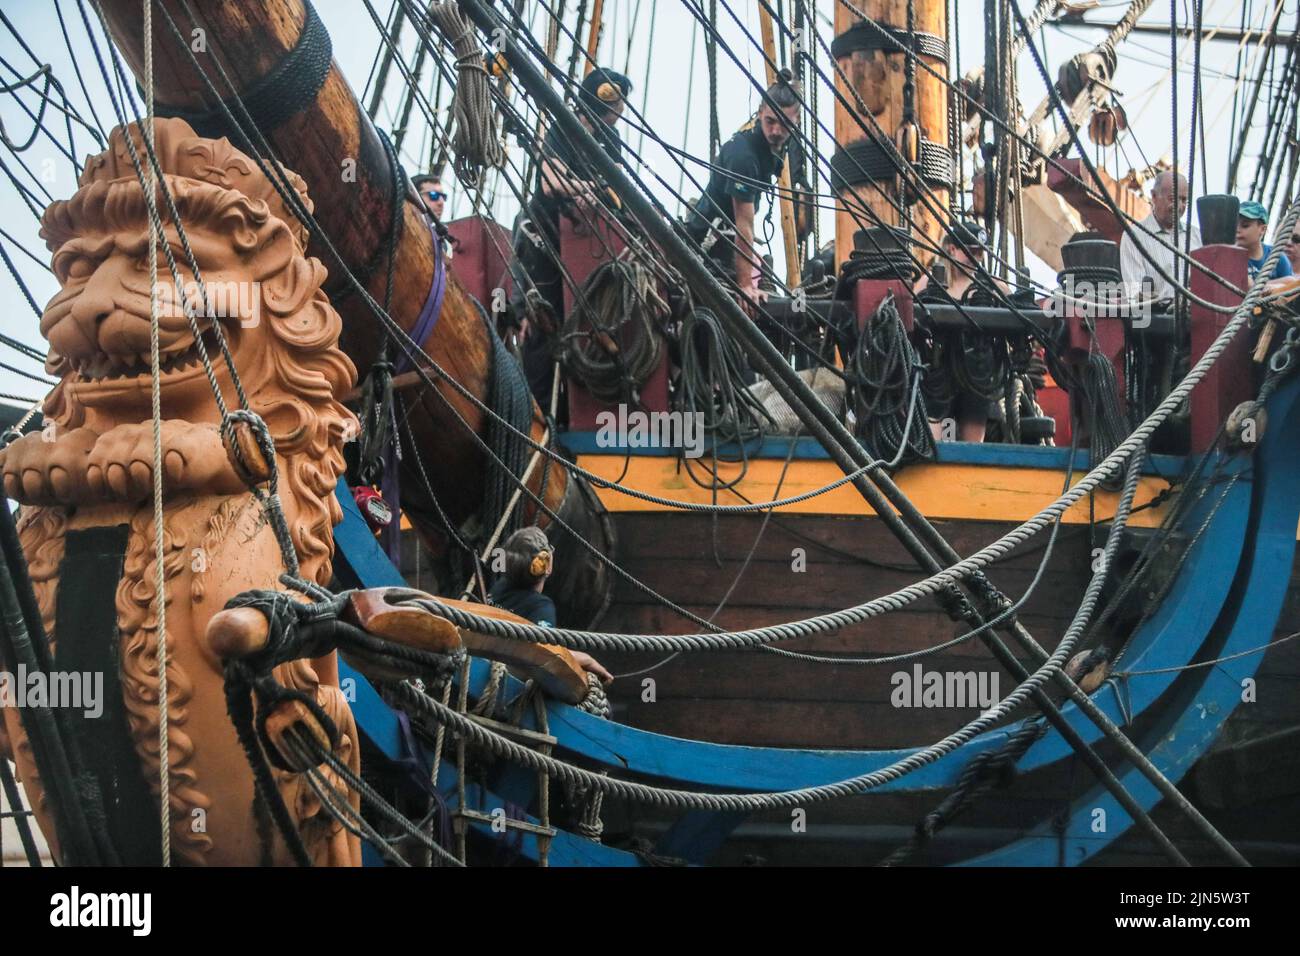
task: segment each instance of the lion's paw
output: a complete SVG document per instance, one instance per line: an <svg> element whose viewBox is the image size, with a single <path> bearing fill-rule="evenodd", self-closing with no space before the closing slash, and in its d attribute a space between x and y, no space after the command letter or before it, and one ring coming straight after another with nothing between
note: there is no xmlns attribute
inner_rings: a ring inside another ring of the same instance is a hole
<svg viewBox="0 0 1300 956"><path fill-rule="evenodd" d="M6 496L28 505L54 505L75 503L86 500L91 494L86 479L87 457L99 436L88 428L68 430L54 439L45 431L30 433L16 440L0 452L0 467Z"/></svg>
<svg viewBox="0 0 1300 956"><path fill-rule="evenodd" d="M245 489L231 468L216 425L202 425L176 420L162 422L161 435L164 492L186 490L217 494L235 494ZM132 501L151 497L153 489L154 435L151 421L135 424L118 426L103 434L90 451L87 463L87 480L92 492L101 497Z"/></svg>

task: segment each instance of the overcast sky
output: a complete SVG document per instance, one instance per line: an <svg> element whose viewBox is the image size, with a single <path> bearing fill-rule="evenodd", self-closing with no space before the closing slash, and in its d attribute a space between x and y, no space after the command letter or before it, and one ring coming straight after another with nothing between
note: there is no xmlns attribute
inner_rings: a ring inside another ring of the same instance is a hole
<svg viewBox="0 0 1300 956"><path fill-rule="evenodd" d="M708 157L708 87L702 35L684 0L605 0L605 26L598 60L630 74L634 82L633 102L643 109L651 128L669 144ZM1170 46L1168 36L1136 35L1124 45L1116 83L1130 114L1131 132L1102 159L1118 175L1168 153L1172 142ZM77 111L91 119L77 69L105 129L116 122L75 0L57 0L69 29L71 52L61 32L54 1L0 0L0 7L42 65L48 63ZM1205 167L1211 193L1225 189L1232 99L1238 73L1238 43L1211 42L1202 45L1202 86L1209 156L1196 158ZM727 0L718 3L720 29L745 67L745 72L719 53L720 122L724 138L752 113L758 97L746 73L763 76L763 59L750 38L759 36L757 3L731 5L750 36L728 15ZM361 0L316 0L315 6L333 39L335 58L357 94L362 93L381 39ZM74 163L43 133L25 152L0 152L9 171L34 194L37 209L52 198L67 198L75 188ZM0 227L45 264L49 256L37 236L37 220L9 178L0 178ZM694 196L697 192L666 149L630 130L624 136L643 157L647 183L656 171L670 185L653 187L665 205L675 207L669 188ZM33 311L7 272L0 272L0 294L6 299L0 329L44 351ZM1068 57L1099 42L1101 30L1048 28L1036 38L1052 72ZM958 47L963 72L984 59L983 3L959 3ZM1203 23L1238 30L1243 12L1257 29L1271 12L1272 2L1253 0L1244 8L1233 0L1209 0L1204 4ZM39 68L12 33L0 26L0 76L6 85L29 76ZM57 287L49 272L0 235L1 242L42 308ZM1191 108L1191 43L1183 42L1178 77L1180 160L1185 164ZM429 163L429 132L416 109L402 149L403 162L414 173ZM12 95L0 95L0 120L12 145L23 146L34 124ZM1023 103L1031 110L1044 91L1028 52L1018 62ZM0 391L37 399L46 387L0 368ZM400 78L394 69L378 123L388 130L396 124L401 95ZM508 188L498 185L492 192L494 217L508 225L516 209ZM829 45L836 0L816 0L818 31ZM62 114L51 106L44 119L63 148L68 145ZM39 374L36 364L0 345L0 361ZM95 151L89 133L73 126L77 161ZM469 212L470 197L452 181L452 217ZM1114 22L1127 4L1106 2L1088 17ZM17 100L35 113L40 107L40 83L19 92ZM1261 133L1256 132L1238 180L1248 186ZM819 98L823 123L833 129L833 98L823 86ZM1168 24L1170 5L1156 3L1142 22ZM539 4L525 0L540 40L544 38ZM1294 4L1281 12L1282 30L1295 29ZM832 212L823 212L823 239L833 236ZM1191 23L1191 6L1179 3L1178 23ZM1052 272L1038 262L1034 278L1050 282ZM408 27L403 45L410 61L415 38ZM388 0L371 0L382 18L389 12ZM1250 45L1242 72L1252 76ZM778 231L773 250L779 265L782 259ZM425 68L425 87L431 90L433 70ZM1201 174L1196 175L1192 194L1201 194ZM521 162L520 150L511 143L510 158ZM561 59L567 58L568 37L560 43ZM1262 132L1265 110L1259 109L1256 122ZM703 183L700 166L688 171ZM829 156L828 136L822 135L823 151ZM104 42L91 13L97 41ZM1033 3L1022 0L1026 14Z"/></svg>

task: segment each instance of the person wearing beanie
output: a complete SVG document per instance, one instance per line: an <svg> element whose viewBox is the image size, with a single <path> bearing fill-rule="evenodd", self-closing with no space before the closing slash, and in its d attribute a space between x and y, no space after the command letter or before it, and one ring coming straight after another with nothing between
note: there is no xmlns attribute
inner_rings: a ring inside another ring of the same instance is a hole
<svg viewBox="0 0 1300 956"><path fill-rule="evenodd" d="M517 262L514 301L516 314L529 317L521 332L523 366L534 396L544 409L549 408L553 373L552 340L564 316L563 272L558 261L561 215L581 223L598 216L601 206L609 200L595 170L582 151L557 124L552 124L543 139L533 193L516 222L513 246ZM575 112L580 123L588 130L612 159L620 158L622 143L616 126L633 85L627 76L607 68L596 68L584 78L579 88ZM537 308L529 308L527 291L534 288L540 297Z"/></svg>
<svg viewBox="0 0 1300 956"><path fill-rule="evenodd" d="M1236 236L1236 245L1246 251L1248 258L1248 275L1253 280L1272 251L1272 246L1263 241L1267 228L1268 215L1264 206L1257 201L1249 200L1240 203ZM1286 255L1282 255L1268 278L1273 279L1293 275L1291 263Z"/></svg>

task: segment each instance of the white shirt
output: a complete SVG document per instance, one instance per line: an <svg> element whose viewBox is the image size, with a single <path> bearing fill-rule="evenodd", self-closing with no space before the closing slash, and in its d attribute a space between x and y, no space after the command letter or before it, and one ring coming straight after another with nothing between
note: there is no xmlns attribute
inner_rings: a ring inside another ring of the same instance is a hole
<svg viewBox="0 0 1300 956"><path fill-rule="evenodd" d="M1174 287L1158 274L1153 266L1143 254L1143 249L1170 277L1178 277L1185 286L1188 273L1186 263L1179 260L1180 268L1175 269L1176 255L1170 247L1175 239L1173 231L1161 227L1152 213L1138 225L1132 227L1133 237L1125 232L1120 244L1120 261L1122 277L1133 288L1149 275L1153 281L1155 302L1174 298ZM1192 225L1190 248L1194 250L1202 246L1199 229ZM1179 251L1184 249L1187 238L1187 231L1180 222L1177 239ZM1149 236L1143 228L1154 234Z"/></svg>

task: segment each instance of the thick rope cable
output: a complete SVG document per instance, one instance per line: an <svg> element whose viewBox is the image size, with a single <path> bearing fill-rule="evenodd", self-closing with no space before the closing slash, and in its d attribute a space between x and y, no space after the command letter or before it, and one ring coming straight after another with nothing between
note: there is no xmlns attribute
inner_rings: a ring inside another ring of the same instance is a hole
<svg viewBox="0 0 1300 956"><path fill-rule="evenodd" d="M541 754L481 726L406 683L395 686L393 693L398 702L440 724L445 723L469 742L536 771L550 773L569 785L590 787L605 794L640 803L670 808L753 812L792 807L859 794L902 777L949 754L1003 718L1052 678L1072 653L1091 616L1121 540L1141 472L1141 453L1130 462L1120 503L1109 534L1100 569L1091 579L1078 610L1056 650L998 705L936 743L915 752L879 770L827 784L776 792L712 794L657 787L621 780L584 770Z"/></svg>
<svg viewBox="0 0 1300 956"><path fill-rule="evenodd" d="M167 596L165 563L163 473L160 349L160 317L158 287L158 246L167 240L161 229L156 206L157 178L152 167L148 170L145 192L151 218L151 228L148 259L150 283L150 352L153 461L153 502L155 581L155 611L157 626L156 660L158 685L159 792L162 866L171 866L171 822L169 764L169 714L167 660ZM152 152L154 109L154 83L152 29L152 0L143 0L144 68L146 123L142 133Z"/></svg>

